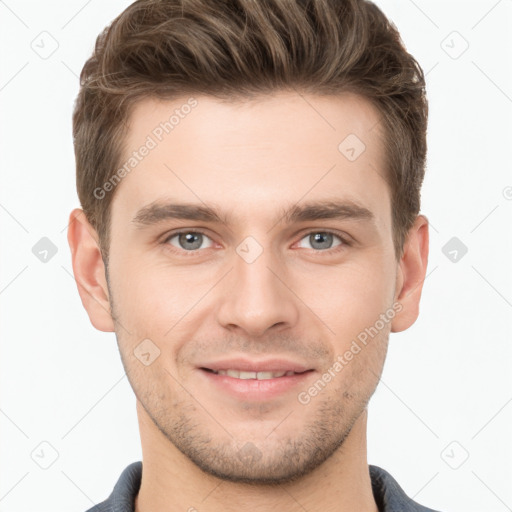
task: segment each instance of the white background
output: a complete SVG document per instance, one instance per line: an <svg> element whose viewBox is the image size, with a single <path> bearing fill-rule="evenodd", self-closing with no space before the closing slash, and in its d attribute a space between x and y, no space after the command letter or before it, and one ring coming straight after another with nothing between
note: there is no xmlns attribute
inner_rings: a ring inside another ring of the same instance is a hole
<svg viewBox="0 0 512 512"><path fill-rule="evenodd" d="M399 28L406 45L427 74L430 107L428 167L422 197L422 212L431 220L431 250L419 321L406 332L391 335L390 349L380 385L370 404L368 461L387 469L414 500L440 511L500 512L512 509L512 444L510 437L512 418L511 346L510 323L512 316L512 181L510 149L512 145L512 1L382 0L376 2ZM0 1L0 109L1 172L0 213L2 243L0 277L1 336L0 381L1 511L82 512L107 497L125 466L141 457L134 397L120 362L114 335L95 331L81 305L72 274L66 231L68 213L77 206L71 128L72 105L78 90L78 74L92 50L96 35L130 3L122 0L15 1ZM44 264L31 251L40 238L47 237L56 245L58 253ZM469 249L455 264L441 250L455 236ZM44 60L32 48L43 36L46 48L59 44L55 52ZM38 465L50 463L54 449L59 457L47 470Z"/></svg>

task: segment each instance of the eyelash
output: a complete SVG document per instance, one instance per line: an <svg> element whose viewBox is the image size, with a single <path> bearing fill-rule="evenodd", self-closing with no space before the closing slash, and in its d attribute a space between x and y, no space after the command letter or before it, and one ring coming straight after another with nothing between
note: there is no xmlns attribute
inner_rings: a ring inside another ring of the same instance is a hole
<svg viewBox="0 0 512 512"><path fill-rule="evenodd" d="M199 233L211 239L211 237L204 231L199 228L195 229L188 229L175 231L166 236L162 242L171 252L178 253L187 257L195 256L204 249L198 249L190 251L187 251L183 249L179 249L169 244L169 240L178 235L188 233ZM315 253L320 254L324 253L331 254L337 253L339 250L343 250L343 248L352 246L352 244L349 240L338 233L338 232L330 230L312 230L303 234L299 240L299 241L303 239L307 236L316 233L323 233L330 234L339 238L342 243L330 249L318 250L310 249Z"/></svg>

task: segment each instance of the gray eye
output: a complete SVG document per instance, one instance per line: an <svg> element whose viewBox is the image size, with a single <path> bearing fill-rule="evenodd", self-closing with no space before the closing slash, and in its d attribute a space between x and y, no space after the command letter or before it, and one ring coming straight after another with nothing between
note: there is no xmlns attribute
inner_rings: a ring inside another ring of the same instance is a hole
<svg viewBox="0 0 512 512"><path fill-rule="evenodd" d="M307 235L301 240L307 240L310 246L306 248L310 248L318 250L322 250L329 249L333 247L341 244L341 239L336 235L332 233L319 231L317 232L313 232ZM333 245L333 242L336 237L340 242Z"/></svg>
<svg viewBox="0 0 512 512"><path fill-rule="evenodd" d="M210 243L207 247L211 247L211 243L210 239L205 235L199 232L189 231L175 234L168 239L168 242L175 247L189 251L193 251L201 248L202 244L206 241L209 241ZM178 245L172 242L177 238Z"/></svg>

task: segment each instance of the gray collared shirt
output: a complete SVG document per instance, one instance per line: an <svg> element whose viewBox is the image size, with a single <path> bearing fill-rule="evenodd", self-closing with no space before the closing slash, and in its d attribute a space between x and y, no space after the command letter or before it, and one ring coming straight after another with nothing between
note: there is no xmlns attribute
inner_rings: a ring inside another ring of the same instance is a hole
<svg viewBox="0 0 512 512"><path fill-rule="evenodd" d="M369 465L373 493L379 512L437 512L432 509L420 505L408 497L396 481L388 472L377 466ZM134 512L134 506L135 498L140 488L142 472L142 461L137 461L125 468L108 499L91 508L86 512Z"/></svg>

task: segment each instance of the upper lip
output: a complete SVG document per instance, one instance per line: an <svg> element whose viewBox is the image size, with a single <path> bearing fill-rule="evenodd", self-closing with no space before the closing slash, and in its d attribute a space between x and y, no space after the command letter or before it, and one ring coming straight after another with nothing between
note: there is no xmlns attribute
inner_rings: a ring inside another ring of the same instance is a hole
<svg viewBox="0 0 512 512"><path fill-rule="evenodd" d="M244 358L233 358L209 362L199 365L199 367L217 371L232 369L251 372L271 372L292 371L296 373L300 373L313 369L299 362L297 362L281 358L276 358L257 361Z"/></svg>

